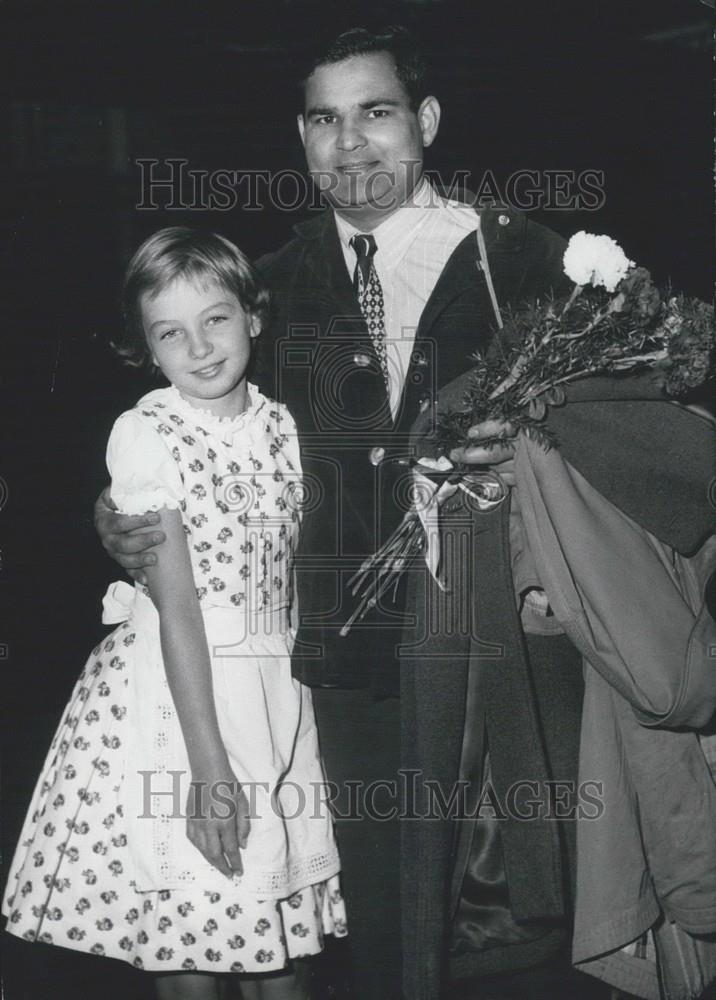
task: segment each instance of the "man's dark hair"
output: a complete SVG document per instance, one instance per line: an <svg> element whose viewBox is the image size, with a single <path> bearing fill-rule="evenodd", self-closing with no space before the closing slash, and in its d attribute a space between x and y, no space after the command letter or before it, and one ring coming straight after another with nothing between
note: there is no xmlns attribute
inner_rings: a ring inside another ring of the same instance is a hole
<svg viewBox="0 0 716 1000"><path fill-rule="evenodd" d="M341 33L319 49L314 50L301 77L301 87L304 92L307 79L318 67L341 62L350 57L375 53L386 52L392 56L395 62L397 76L407 91L411 109L415 112L427 94L427 68L424 56L414 36L404 26L392 25L374 31L361 27L355 27Z"/></svg>

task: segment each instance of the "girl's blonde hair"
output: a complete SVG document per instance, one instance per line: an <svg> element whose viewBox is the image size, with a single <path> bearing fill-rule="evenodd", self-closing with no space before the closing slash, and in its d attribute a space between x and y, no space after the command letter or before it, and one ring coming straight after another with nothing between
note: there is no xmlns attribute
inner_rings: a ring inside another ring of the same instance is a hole
<svg viewBox="0 0 716 1000"><path fill-rule="evenodd" d="M129 364L137 367L152 364L142 321L140 301L143 294L156 295L178 278L196 282L215 282L236 296L245 311L258 319L262 329L267 319L269 303L268 290L249 261L235 245L222 236L186 227L175 226L159 230L141 245L130 260L125 275L122 292L123 335L111 344L116 352Z"/></svg>

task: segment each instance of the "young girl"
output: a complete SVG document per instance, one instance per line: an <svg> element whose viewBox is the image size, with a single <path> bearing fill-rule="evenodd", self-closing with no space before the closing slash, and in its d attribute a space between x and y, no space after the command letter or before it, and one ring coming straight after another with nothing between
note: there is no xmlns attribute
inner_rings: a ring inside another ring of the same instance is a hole
<svg viewBox="0 0 716 1000"><path fill-rule="evenodd" d="M242 253L224 238L171 227L146 240L130 262L124 287L126 332L120 351L133 364L151 361L172 384L148 394L116 421L106 450L114 501L124 514L157 510L166 539L144 585L113 584L104 600L103 622L120 625L94 650L76 686L40 777L11 870L4 905L10 931L18 936L121 959L155 974L159 998L217 998L226 973L239 973L243 998L308 998L308 989L294 959L321 951L324 933L345 934L344 910L338 885L339 862L325 798L310 692L290 676L291 559L299 523L301 471L295 425L284 407L263 397L245 378L253 339L260 333L268 295Z"/></svg>

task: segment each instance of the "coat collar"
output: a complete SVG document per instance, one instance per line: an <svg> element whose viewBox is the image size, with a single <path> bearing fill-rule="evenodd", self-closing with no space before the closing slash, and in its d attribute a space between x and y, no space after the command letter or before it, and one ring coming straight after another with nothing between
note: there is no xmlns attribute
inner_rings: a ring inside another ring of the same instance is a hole
<svg viewBox="0 0 716 1000"><path fill-rule="evenodd" d="M425 336L440 314L449 303L469 289L475 286L476 281L481 281L482 277L479 265L479 256L476 232L471 232L456 246L440 276L424 308L419 322L418 335Z"/></svg>
<svg viewBox="0 0 716 1000"><path fill-rule="evenodd" d="M346 266L332 210L326 210L316 217L294 227L295 233L305 242L304 261L317 285L329 290L341 313L348 316L360 316L360 311Z"/></svg>
<svg viewBox="0 0 716 1000"><path fill-rule="evenodd" d="M295 226L294 231L305 244L305 261L317 285L329 291L338 311L345 316L359 316L359 310L345 262L332 209L326 209L318 215ZM425 306L419 325L419 336L425 336L447 305L474 285L476 280L483 281L475 232L469 234L457 245ZM498 205L477 209L488 252L488 259L494 253L512 253L520 250L524 244L526 217L513 209ZM474 203L474 197L468 191L450 195L468 205Z"/></svg>
<svg viewBox="0 0 716 1000"><path fill-rule="evenodd" d="M475 207L476 196L466 189L455 192L437 188L438 194L474 208L479 215L488 250L494 248L504 252L516 251L522 248L527 220L523 213L509 206L497 203L485 206ZM300 239L307 241L324 239L328 230L336 231L332 209L326 209L318 214L295 225L292 229Z"/></svg>
<svg viewBox="0 0 716 1000"><path fill-rule="evenodd" d="M332 210L328 210L315 217L294 227L296 234L306 243L304 260L317 286L329 290L339 311L344 315L359 315L359 309L345 262ZM425 333L446 305L475 282L476 270L478 255L475 234L470 232L456 247L425 306L420 322L420 333Z"/></svg>

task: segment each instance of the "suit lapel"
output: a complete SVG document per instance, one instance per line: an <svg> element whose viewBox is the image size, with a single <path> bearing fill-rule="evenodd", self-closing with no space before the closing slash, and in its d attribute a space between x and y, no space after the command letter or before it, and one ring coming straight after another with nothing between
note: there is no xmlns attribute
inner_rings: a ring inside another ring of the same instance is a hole
<svg viewBox="0 0 716 1000"><path fill-rule="evenodd" d="M296 227L296 231L306 242L304 261L313 286L317 292L327 294L332 303L337 316L355 318L362 330L356 329L367 337L367 332L346 266L332 211L326 211L317 218Z"/></svg>
<svg viewBox="0 0 716 1000"><path fill-rule="evenodd" d="M469 293L472 299L482 283L482 274L476 263L479 259L475 234L471 232L454 250L440 276L421 314L401 400L399 420L401 427L409 428L419 413L424 400L432 400L436 390L443 382L447 357L450 352L460 353L462 340L459 330L450 328L450 344L441 344L437 329L442 330L444 340L444 327L437 323L449 305ZM467 327L469 323L461 324Z"/></svg>
<svg viewBox="0 0 716 1000"><path fill-rule="evenodd" d="M422 312L417 332L419 337L426 337L443 310L455 299L468 289L474 288L476 281L482 281L482 271L480 266L476 235L473 231L461 241L454 250L440 276Z"/></svg>
<svg viewBox="0 0 716 1000"><path fill-rule="evenodd" d="M398 425L410 425L415 418L422 398L428 396L436 360L431 357L432 330L444 310L467 291L485 284L478 262L479 258L476 236L472 231L461 241L450 256L421 315L410 365L407 372L398 413ZM304 262L308 279L305 290L313 299L325 296L323 313L330 311L331 317L344 333L349 333L357 347L362 342L366 351L373 355L373 346L352 287L332 212L326 211L316 218L295 227L295 231L306 243Z"/></svg>
<svg viewBox="0 0 716 1000"><path fill-rule="evenodd" d="M316 288L328 292L341 316L358 317L367 335L346 265L332 212L326 211L316 218L295 227L295 231L306 241L305 264ZM422 312L417 333L418 338L426 336L443 310L467 289L474 288L477 273L478 280L482 280L476 236L472 231L456 247L442 272Z"/></svg>
<svg viewBox="0 0 716 1000"><path fill-rule="evenodd" d="M320 316L319 338L339 352L335 356L336 371L348 372L361 364L360 357L369 357L372 361L371 370L377 372L378 378L361 379L346 379L342 381L343 402L347 409L362 420L368 412L375 430L390 430L393 426L388 399L375 350L356 298L346 264L332 211L326 211L316 218L295 227L295 232L306 242L303 257L303 272L300 283L301 295L305 297L307 315Z"/></svg>

